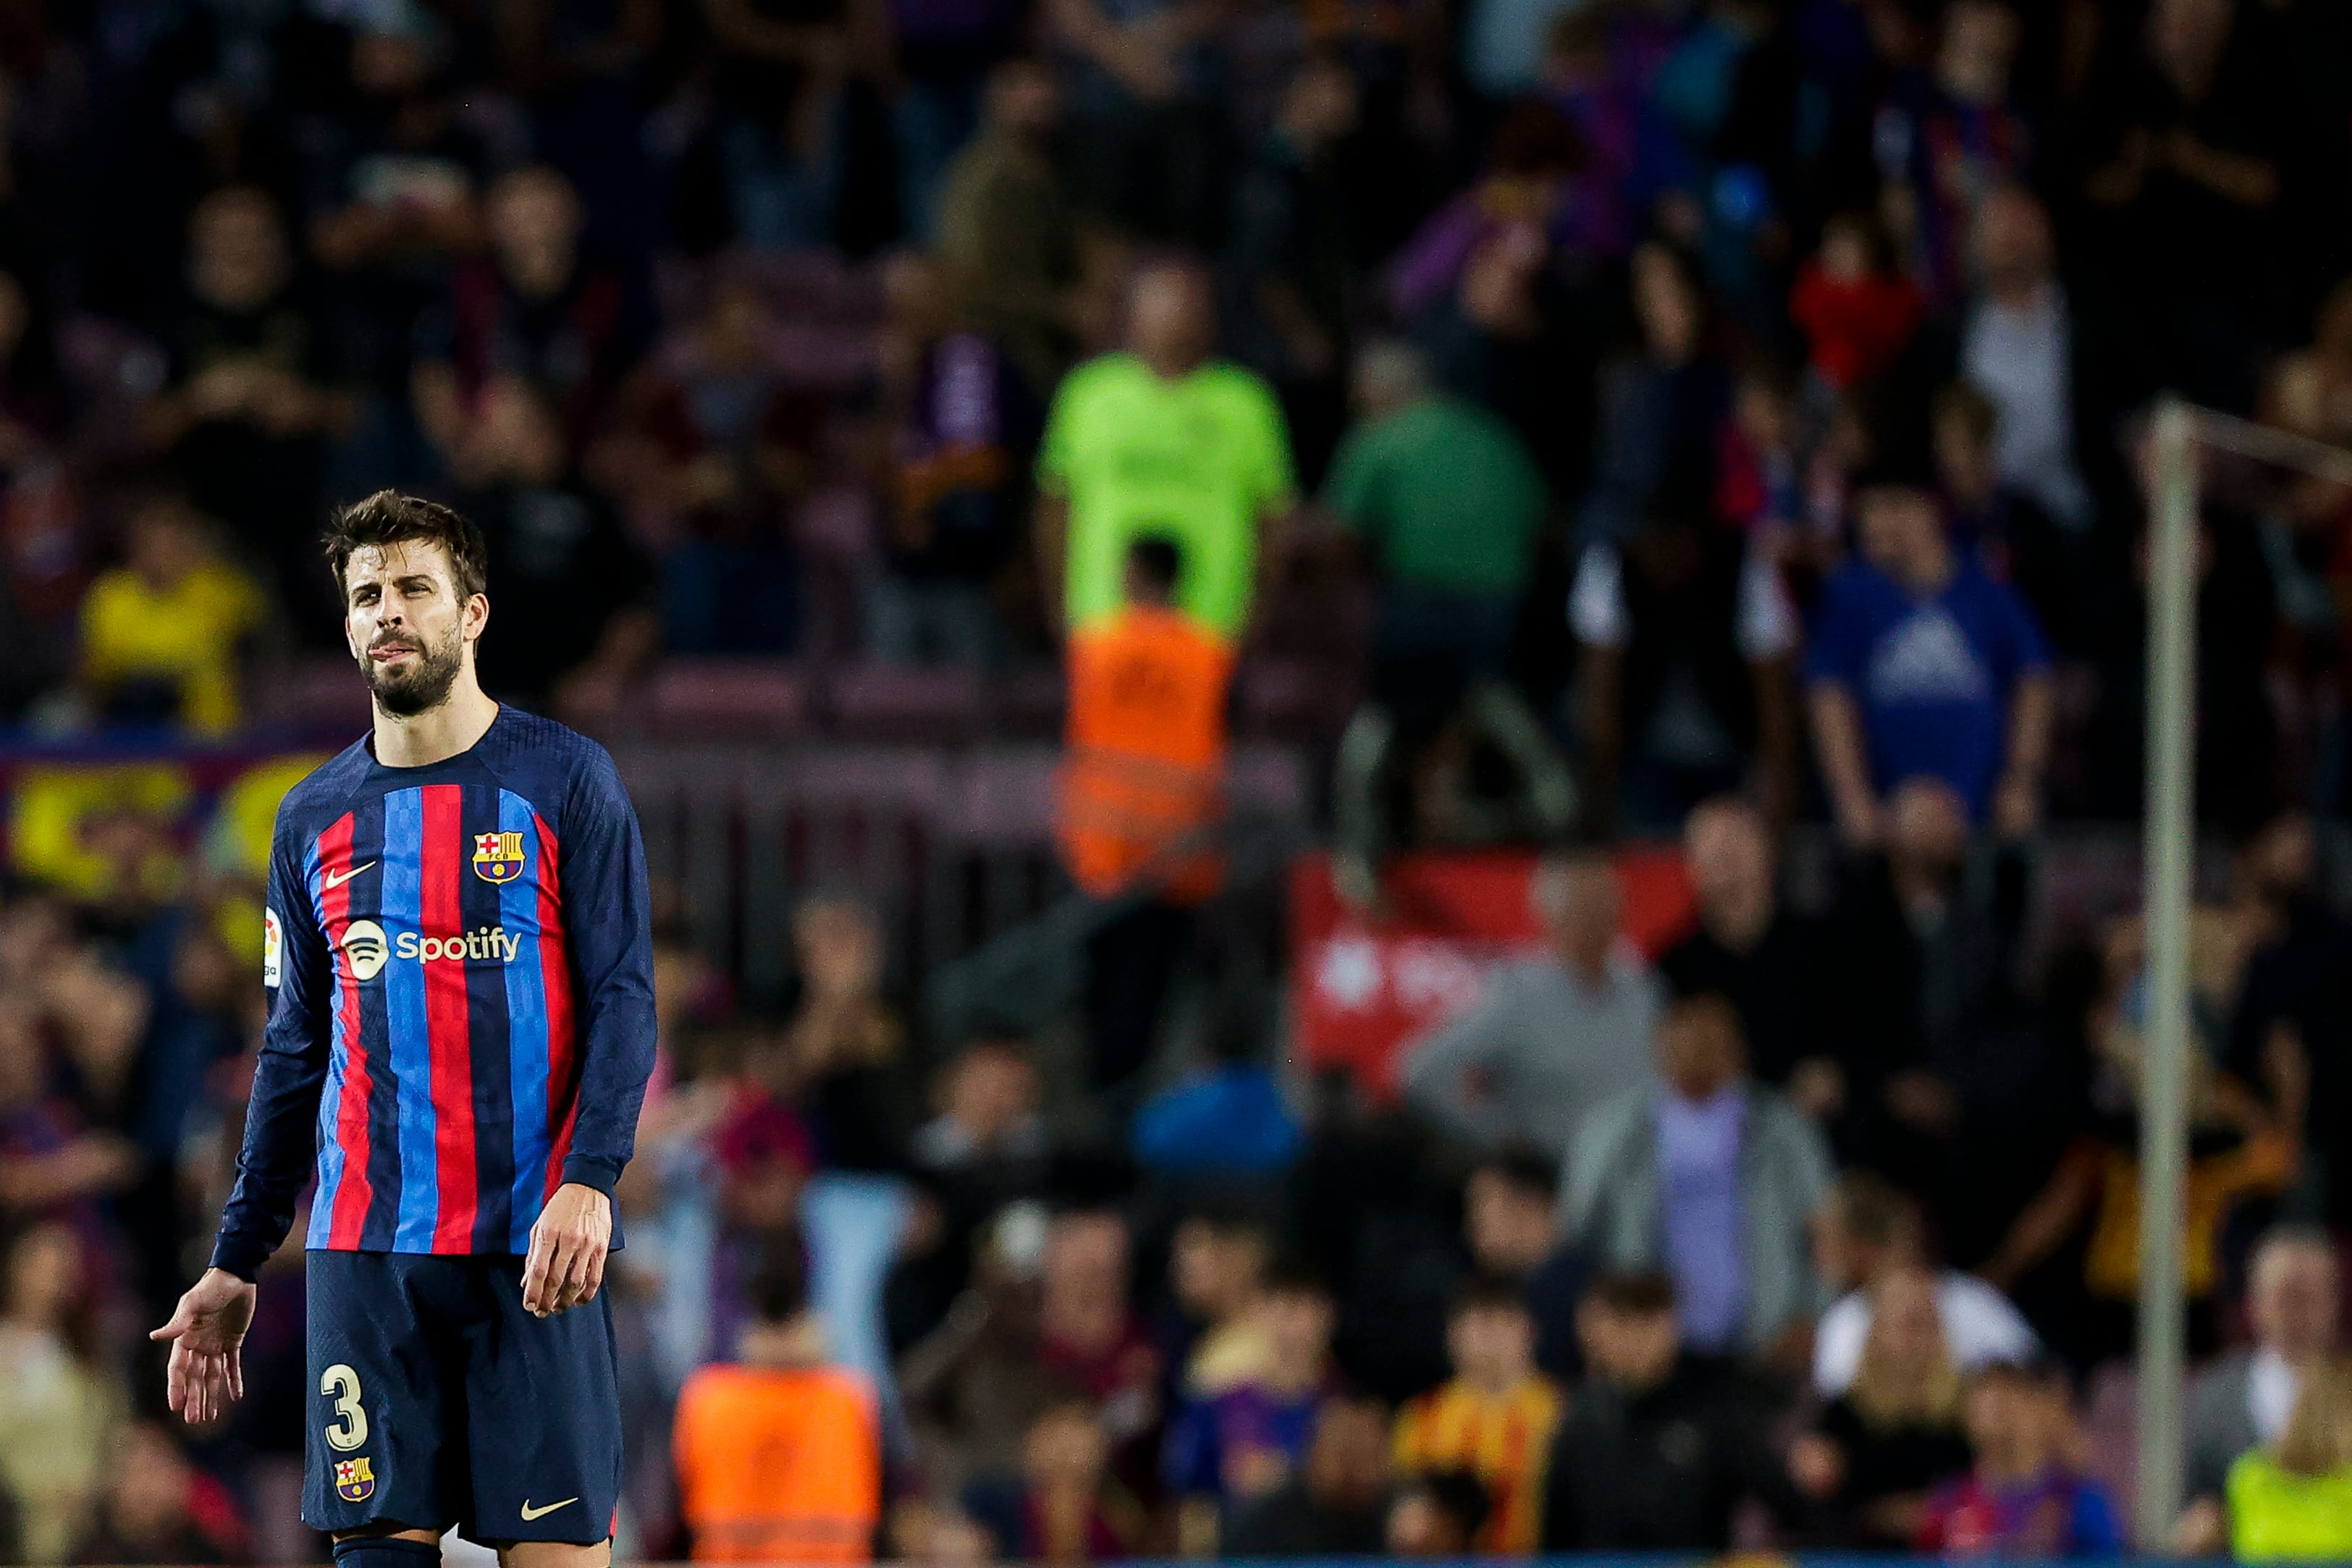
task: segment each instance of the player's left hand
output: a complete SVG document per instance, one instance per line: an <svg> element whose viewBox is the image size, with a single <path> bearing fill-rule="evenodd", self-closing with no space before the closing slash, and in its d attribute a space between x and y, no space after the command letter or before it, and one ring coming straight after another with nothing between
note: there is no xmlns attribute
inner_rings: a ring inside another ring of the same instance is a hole
<svg viewBox="0 0 2352 1568"><path fill-rule="evenodd" d="M612 1201L599 1190L578 1183L559 1186L532 1227L521 1283L523 1305L542 1319L594 1299L603 1282L612 1232Z"/></svg>

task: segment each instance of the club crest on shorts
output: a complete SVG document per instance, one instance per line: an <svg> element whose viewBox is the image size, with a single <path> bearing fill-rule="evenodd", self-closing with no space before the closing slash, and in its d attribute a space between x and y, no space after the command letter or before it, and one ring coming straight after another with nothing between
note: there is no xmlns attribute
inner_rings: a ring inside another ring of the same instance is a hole
<svg viewBox="0 0 2352 1568"><path fill-rule="evenodd" d="M358 1457L350 1459L333 1461L335 1489L339 1497L344 1500L355 1503L365 1501L373 1495L375 1484L371 1458Z"/></svg>
<svg viewBox="0 0 2352 1568"><path fill-rule="evenodd" d="M521 832L487 832L477 837L472 859L473 869L478 877L494 884L503 884L520 876L525 865L524 837Z"/></svg>

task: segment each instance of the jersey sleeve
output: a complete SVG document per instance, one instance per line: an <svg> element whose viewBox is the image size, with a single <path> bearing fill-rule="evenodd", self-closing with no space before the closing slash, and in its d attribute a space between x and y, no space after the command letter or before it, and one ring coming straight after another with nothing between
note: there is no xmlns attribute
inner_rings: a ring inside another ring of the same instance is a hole
<svg viewBox="0 0 2352 1568"><path fill-rule="evenodd" d="M611 759L599 748L576 779L567 812L560 870L567 913L566 934L576 968L583 1058L574 1132L560 1174L562 1183L586 1184L609 1195L633 1151L635 1131L656 1055L650 889L638 820Z"/></svg>
<svg viewBox="0 0 2352 1568"><path fill-rule="evenodd" d="M250 1280L284 1239L315 1157L315 1124L329 1060L328 1014L333 981L330 951L318 922L292 831L282 811L272 838L265 915L264 984L269 994L267 1020L253 1079L235 1185L224 1210L212 1265Z"/></svg>

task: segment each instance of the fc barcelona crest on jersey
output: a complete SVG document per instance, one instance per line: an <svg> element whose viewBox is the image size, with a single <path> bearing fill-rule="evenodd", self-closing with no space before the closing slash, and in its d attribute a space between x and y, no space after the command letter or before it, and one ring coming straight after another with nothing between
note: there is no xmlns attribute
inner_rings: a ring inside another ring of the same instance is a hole
<svg viewBox="0 0 2352 1568"><path fill-rule="evenodd" d="M333 1461L333 1469L335 1487L338 1496L344 1500L355 1503L365 1501L373 1495L375 1485L370 1457L359 1457L350 1459Z"/></svg>
<svg viewBox="0 0 2352 1568"><path fill-rule="evenodd" d="M489 832L477 836L472 863L476 875L491 883L503 884L521 875L525 863L524 836L520 832Z"/></svg>

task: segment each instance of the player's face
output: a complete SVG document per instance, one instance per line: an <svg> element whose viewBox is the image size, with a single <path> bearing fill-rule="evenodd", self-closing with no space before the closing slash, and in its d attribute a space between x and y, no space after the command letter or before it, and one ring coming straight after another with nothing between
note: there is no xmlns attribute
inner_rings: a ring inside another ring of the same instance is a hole
<svg viewBox="0 0 2352 1568"><path fill-rule="evenodd" d="M387 713L405 718L425 712L446 700L467 658L467 648L487 623L488 605L483 595L458 600L453 567L443 546L421 541L360 549L351 556L344 572L347 644L362 668L376 703Z"/></svg>

